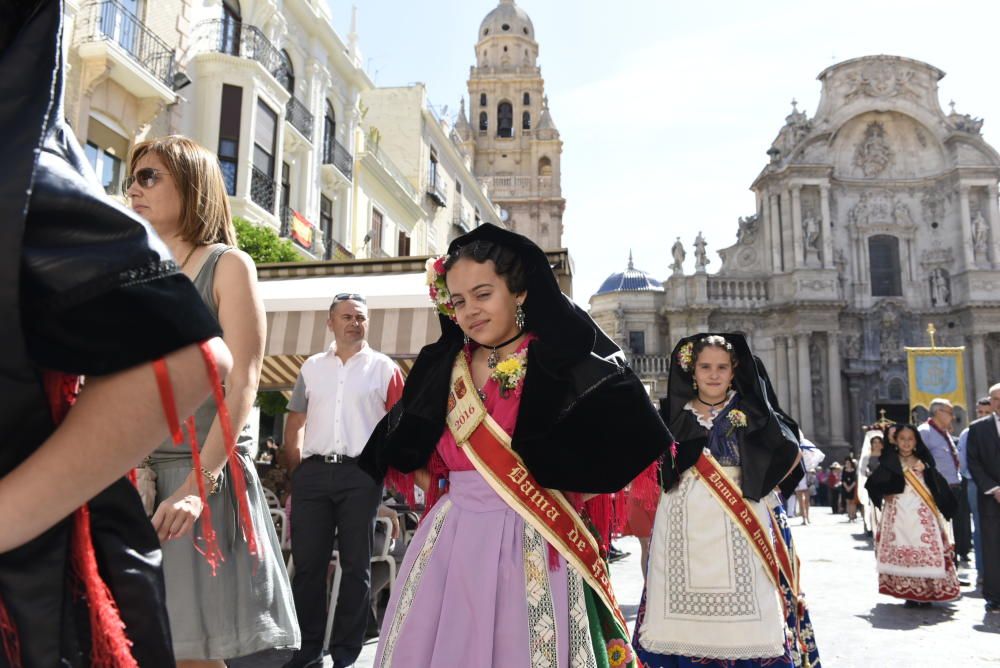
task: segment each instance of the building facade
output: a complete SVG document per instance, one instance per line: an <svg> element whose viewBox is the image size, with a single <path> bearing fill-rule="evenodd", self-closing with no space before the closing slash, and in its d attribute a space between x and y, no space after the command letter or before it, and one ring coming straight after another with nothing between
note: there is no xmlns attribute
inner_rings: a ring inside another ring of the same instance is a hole
<svg viewBox="0 0 1000 668"><path fill-rule="evenodd" d="M966 346L966 390L971 403L1000 378L1000 211L998 207L1000 156L981 136L982 120L940 108L938 83L945 73L928 64L901 57L871 56L838 63L819 74L823 93L812 118L794 107L767 153L771 159L752 184L757 210L738 222L738 243L719 252L723 263L718 273L709 276L704 239L695 239L696 272L686 276L680 268L686 252L679 238L671 250L673 262L662 292L604 288L590 299L594 317L628 348L630 332L644 331L655 340L632 359L656 394L666 393L667 356L675 341L697 331L739 331L747 334L774 379L780 403L799 421L808 437L840 454L859 441L861 426L873 422L882 410L895 419L908 418L908 384L904 346L928 346L927 324L936 325L938 346Z"/></svg>
<svg viewBox="0 0 1000 668"><path fill-rule="evenodd" d="M374 86L363 69L354 16L350 34L343 40L333 28L326 0L286 0L280 4L266 0L167 0L67 0L67 116L110 195L118 195L129 149L139 140L176 133L187 135L219 155L234 214L293 239L305 258L340 259L375 256L384 245L364 241L373 210L387 216L385 253L418 252L398 237L412 234L423 214L413 186L393 170L391 156L366 150L361 127L361 95Z"/></svg>
<svg viewBox="0 0 1000 668"><path fill-rule="evenodd" d="M562 142L550 112L538 58L539 48L531 18L512 0L500 0L499 5L486 16L480 25L475 48L476 64L471 67L468 83L469 105L467 111L463 100L456 126L467 153L472 157L473 171L486 186L494 202L501 206L501 218L511 229L527 236L547 250L561 248L565 205L561 189L561 164Z"/></svg>

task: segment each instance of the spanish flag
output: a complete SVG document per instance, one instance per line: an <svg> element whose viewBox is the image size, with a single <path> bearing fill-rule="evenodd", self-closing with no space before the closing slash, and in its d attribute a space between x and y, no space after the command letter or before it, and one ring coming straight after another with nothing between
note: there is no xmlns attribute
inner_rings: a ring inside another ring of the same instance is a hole
<svg viewBox="0 0 1000 668"><path fill-rule="evenodd" d="M299 245L306 249L311 249L313 245L314 225L307 220L297 211L293 211L293 218L291 222L291 236Z"/></svg>

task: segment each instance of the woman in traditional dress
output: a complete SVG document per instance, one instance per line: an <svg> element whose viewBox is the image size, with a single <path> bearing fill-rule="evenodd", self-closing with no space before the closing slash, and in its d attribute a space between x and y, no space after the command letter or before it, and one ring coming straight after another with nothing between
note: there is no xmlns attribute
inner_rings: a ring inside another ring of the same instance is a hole
<svg viewBox="0 0 1000 668"><path fill-rule="evenodd" d="M5 94L0 101L0 120L7 136L0 190L0 348L3 352L0 368L0 503L0 666L51 667L116 666L173 667L158 540L125 473L163 438L170 428L156 379L172 391L171 407L183 417L210 395L209 359L216 359L215 371L223 375L231 363L216 322L149 226L107 198L64 118L62 2L37 0L5 4L0 12L0 76ZM82 374L89 376L86 389L76 398Z"/></svg>
<svg viewBox="0 0 1000 668"><path fill-rule="evenodd" d="M656 515L646 587L636 626L636 645L642 664L656 668L703 665L752 667L761 666L793 667L793 658L780 589L780 571L764 564L778 563L768 496L800 462L798 435L791 424L780 418L767 398L766 384L743 336L736 334L699 334L677 343L671 367L668 398L661 403L661 411L678 442L675 458L661 469L664 491ZM784 565L790 582L794 580L790 565Z"/></svg>
<svg viewBox="0 0 1000 668"><path fill-rule="evenodd" d="M871 501L865 486L870 475L878 468L885 438L885 431L878 429L869 429L866 433L858 461L858 496L864 528L867 535L872 538L877 527L881 512Z"/></svg>
<svg viewBox="0 0 1000 668"><path fill-rule="evenodd" d="M391 466L397 474L418 471L428 484L428 512L408 549L386 612L374 666L460 666L467 668L634 666L624 621L612 594L604 560L578 511L585 495L619 491L667 450L672 440L638 379L625 364L619 350L581 309L560 292L545 253L527 238L486 224L450 243L448 256L428 263L428 279L441 313L442 338L422 350L410 373L401 399L374 431L359 464L379 481Z"/></svg>
<svg viewBox="0 0 1000 668"><path fill-rule="evenodd" d="M263 355L266 324L253 261L238 249L222 173L216 156L185 137L173 136L138 143L132 151L126 191L133 209L157 230L220 324L235 362L227 382L225 404L237 430L235 449L228 458L222 423L214 402L205 402L194 415L195 438L201 453L167 439L147 458L139 479L155 479L155 502L151 504L152 522L163 545L163 561L174 650L180 666L224 666L223 660L273 648L293 647L299 645L299 629L280 547L250 451L252 436L247 419L255 398ZM207 513L198 493L200 484L209 491ZM201 517L194 541L189 536ZM206 518L215 518L213 532Z"/></svg>
<svg viewBox="0 0 1000 668"><path fill-rule="evenodd" d="M907 607L928 607L933 601L945 602L957 599L961 593L954 562L954 549L950 536L948 523L958 504L945 479L937 472L932 454L923 442L915 426L907 423L895 430L895 443L883 454L879 468L867 479L866 488L873 503L884 511L876 532L875 547L880 593L904 599Z"/></svg>

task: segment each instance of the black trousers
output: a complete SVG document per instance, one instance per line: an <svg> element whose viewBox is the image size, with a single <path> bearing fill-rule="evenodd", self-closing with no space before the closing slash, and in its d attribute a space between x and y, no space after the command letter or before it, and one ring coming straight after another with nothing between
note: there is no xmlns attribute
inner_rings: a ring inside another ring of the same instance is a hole
<svg viewBox="0 0 1000 668"><path fill-rule="evenodd" d="M1000 505L992 495L980 494L978 499L981 523L979 530L983 556L983 565L977 565L983 577L983 597L988 602L1000 605Z"/></svg>
<svg viewBox="0 0 1000 668"><path fill-rule="evenodd" d="M325 627L327 598L325 585L336 534L342 576L329 650L335 662L349 664L355 661L362 648L370 607L370 567L374 520L381 497L381 487L353 463L334 464L311 458L303 461L292 475L291 546L294 563L293 592L302 638L302 650L309 652L321 649Z"/></svg>
<svg viewBox="0 0 1000 668"><path fill-rule="evenodd" d="M952 492L956 497L958 501L956 513L952 520L955 544L955 552L956 558L967 557L971 548L971 515L967 495L967 481L963 480L960 484L949 485Z"/></svg>

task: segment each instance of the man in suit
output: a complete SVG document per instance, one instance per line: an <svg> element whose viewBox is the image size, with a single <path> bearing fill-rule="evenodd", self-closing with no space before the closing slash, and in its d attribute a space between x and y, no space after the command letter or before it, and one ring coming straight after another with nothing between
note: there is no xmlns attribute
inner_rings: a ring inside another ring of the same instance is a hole
<svg viewBox="0 0 1000 668"><path fill-rule="evenodd" d="M991 415L977 420L970 425L968 439L968 467L979 490L978 503L982 526L980 531L983 557L982 564L977 564L983 578L983 595L986 601L986 612L1000 614L1000 382L990 388Z"/></svg>

